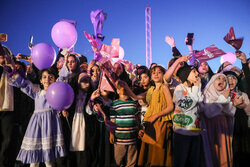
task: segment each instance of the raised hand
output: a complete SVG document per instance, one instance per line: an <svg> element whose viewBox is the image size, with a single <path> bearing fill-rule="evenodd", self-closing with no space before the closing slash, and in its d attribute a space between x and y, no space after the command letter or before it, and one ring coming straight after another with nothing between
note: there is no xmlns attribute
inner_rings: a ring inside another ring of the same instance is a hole
<svg viewBox="0 0 250 167"><path fill-rule="evenodd" d="M169 44L171 47L175 47L175 41L173 37L167 36L165 38L165 42Z"/></svg>
<svg viewBox="0 0 250 167"><path fill-rule="evenodd" d="M236 51L236 57L241 60L241 61L244 65L247 61L247 59L245 53L244 53L240 51Z"/></svg>
<svg viewBox="0 0 250 167"><path fill-rule="evenodd" d="M138 138L141 139L142 138L144 134L144 130L139 130L138 134Z"/></svg>
<svg viewBox="0 0 250 167"><path fill-rule="evenodd" d="M180 63L182 62L186 62L192 57L189 55L185 55L177 59Z"/></svg>
<svg viewBox="0 0 250 167"><path fill-rule="evenodd" d="M100 90L98 89L96 89L92 94L90 98L92 100L93 100L98 97L100 96Z"/></svg>
<svg viewBox="0 0 250 167"><path fill-rule="evenodd" d="M230 88L226 88L228 89L225 89L223 93L222 93L225 98L228 98L230 93Z"/></svg>
<svg viewBox="0 0 250 167"><path fill-rule="evenodd" d="M65 59L64 64L66 67L68 62L68 57L70 54L69 50L68 52L67 50L64 55L64 61Z"/></svg>
<svg viewBox="0 0 250 167"><path fill-rule="evenodd" d="M242 96L238 95L237 94L233 102L234 106L237 106L243 103L243 99Z"/></svg>
<svg viewBox="0 0 250 167"><path fill-rule="evenodd" d="M184 42L187 43L188 42L188 38L186 37ZM194 42L194 38L192 38L192 45Z"/></svg>
<svg viewBox="0 0 250 167"><path fill-rule="evenodd" d="M16 56L17 59L22 59L21 54L22 53L18 53Z"/></svg>

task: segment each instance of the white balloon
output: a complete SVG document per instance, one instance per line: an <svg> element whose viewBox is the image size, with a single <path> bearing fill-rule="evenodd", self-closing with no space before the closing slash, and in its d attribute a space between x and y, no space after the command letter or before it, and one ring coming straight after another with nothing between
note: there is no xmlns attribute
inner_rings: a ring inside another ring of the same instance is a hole
<svg viewBox="0 0 250 167"><path fill-rule="evenodd" d="M224 62L231 62L229 63L234 64L236 60L236 55L235 54L231 52L227 52L226 54L221 56L221 60L220 61L222 65Z"/></svg>

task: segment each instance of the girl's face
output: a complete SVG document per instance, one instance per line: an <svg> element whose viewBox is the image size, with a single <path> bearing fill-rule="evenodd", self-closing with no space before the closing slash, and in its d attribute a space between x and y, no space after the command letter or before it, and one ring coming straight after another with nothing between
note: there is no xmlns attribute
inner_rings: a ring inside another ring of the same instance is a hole
<svg viewBox="0 0 250 167"><path fill-rule="evenodd" d="M92 76L93 78L97 78L99 76L100 72L100 70L98 66L93 66L92 69Z"/></svg>
<svg viewBox="0 0 250 167"><path fill-rule="evenodd" d="M116 76L120 76L122 74L123 70L122 65L120 63L116 63L115 65L114 63L114 72L118 75Z"/></svg>
<svg viewBox="0 0 250 167"><path fill-rule="evenodd" d="M223 76L221 75L219 76L215 79L213 85L214 83L214 86L217 91L221 91L225 89L227 84L226 82L226 78Z"/></svg>
<svg viewBox="0 0 250 167"><path fill-rule="evenodd" d="M227 77L230 90L232 90L236 87L237 83L237 79L233 76L229 76Z"/></svg>
<svg viewBox="0 0 250 167"><path fill-rule="evenodd" d="M162 83L163 81L163 75L164 75L162 71L161 72L160 68L156 67L152 72L151 77L154 82L158 83Z"/></svg>
<svg viewBox="0 0 250 167"><path fill-rule="evenodd" d="M188 81L192 84L193 84L199 81L200 79L199 74L195 68L193 69L192 70L189 75L187 79L187 81Z"/></svg>
<svg viewBox="0 0 250 167"><path fill-rule="evenodd" d="M144 74L141 74L141 78L140 81L142 86L148 86L148 85L150 81L149 77L146 73L142 73Z"/></svg>
<svg viewBox="0 0 250 167"><path fill-rule="evenodd" d="M85 78L84 80L80 82L80 87L83 91L87 92L90 87L90 78Z"/></svg>
<svg viewBox="0 0 250 167"><path fill-rule="evenodd" d="M73 56L69 56L68 59L68 61L67 65L70 71L74 71L76 69L77 63L74 57Z"/></svg>
<svg viewBox="0 0 250 167"><path fill-rule="evenodd" d="M57 62L57 68L60 69L63 67L64 60L63 56L62 58L61 56Z"/></svg>
<svg viewBox="0 0 250 167"><path fill-rule="evenodd" d="M208 69L208 64L206 62L202 62L199 67L198 70L201 74L204 74L208 72L209 68Z"/></svg>
<svg viewBox="0 0 250 167"><path fill-rule="evenodd" d="M55 76L52 74L50 74L46 71L45 70L42 74L42 76L40 80L40 81L44 88L44 90L47 90L49 86L50 85L56 81Z"/></svg>

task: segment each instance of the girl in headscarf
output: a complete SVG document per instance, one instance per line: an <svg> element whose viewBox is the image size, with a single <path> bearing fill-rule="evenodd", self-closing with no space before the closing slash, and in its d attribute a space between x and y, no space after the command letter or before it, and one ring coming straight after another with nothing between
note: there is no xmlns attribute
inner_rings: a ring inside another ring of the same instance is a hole
<svg viewBox="0 0 250 167"><path fill-rule="evenodd" d="M239 79L240 79L236 73L232 71L228 71L223 73L227 76L230 90L230 94L232 102L233 102L238 99L239 99L240 103L236 107L236 112L234 118L235 118L234 125L233 141L232 145L233 149L233 165L236 167L240 167L250 163L250 158L249 160L250 154L250 105L248 97L246 93L240 91L238 87Z"/></svg>
<svg viewBox="0 0 250 167"><path fill-rule="evenodd" d="M128 73L127 73L123 64L119 62L116 62L113 67L114 69L114 71L120 80L125 81L128 85L130 87L132 86L132 82L129 77Z"/></svg>
<svg viewBox="0 0 250 167"><path fill-rule="evenodd" d="M231 101L229 94L229 90L226 76L223 74L215 74L211 79L206 86L204 90L205 102L204 112L206 117L206 124L209 143L214 167L219 167L217 166L225 167L232 166L232 144L233 126L233 122L235 111L236 110Z"/></svg>
<svg viewBox="0 0 250 167"><path fill-rule="evenodd" d="M70 151L75 155L75 159L74 164L70 164L73 166L90 166L91 162L89 157L87 157L89 153L89 148L88 150L89 145L87 145L88 141L87 142L88 136L88 130L91 129L89 123L88 118L86 113L87 111L88 105L88 101L92 92L91 85L91 80L90 76L86 73L82 73L79 75L78 82L78 93L76 97L76 103L74 115L72 123L72 127L70 145Z"/></svg>

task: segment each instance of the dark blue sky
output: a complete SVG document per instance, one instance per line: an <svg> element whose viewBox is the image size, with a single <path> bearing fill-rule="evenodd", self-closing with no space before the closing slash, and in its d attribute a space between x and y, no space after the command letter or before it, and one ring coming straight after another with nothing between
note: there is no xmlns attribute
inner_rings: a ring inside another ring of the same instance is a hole
<svg viewBox="0 0 250 167"><path fill-rule="evenodd" d="M90 50L90 45L84 36L83 31L93 34L93 27L90 18L90 11L98 9L103 9L107 14L107 19L104 23L103 32L105 39L103 43L107 44L111 43L112 38L120 38L121 42L120 44L125 50L125 59L129 60L134 63L145 64L145 8L148 4L151 6L152 18L152 58L154 62L167 66L168 61L172 58L170 48L164 41L166 35L173 36L176 41L176 45L183 55L188 53L184 40L188 32L194 32L195 43L194 44L194 49L199 50L203 49L213 44L227 52L234 52L234 49L224 42L223 38L229 30L230 27L233 26L237 37L244 37L244 41L241 49L249 58L250 34L250 1L246 0L150 0L73 0L69 1L63 0L1 0L1 6L0 15L1 19L0 28L0 33L8 33L8 42L4 43L11 49L14 54L20 53L29 54L28 43L30 35L34 35L34 44L45 42L51 44L56 50L56 47L51 38L51 30L54 24L62 19L77 20L78 41L75 46L75 51L87 56L89 60L94 57ZM208 62L214 71L220 66L220 57ZM239 59L234 65L241 67Z"/></svg>

